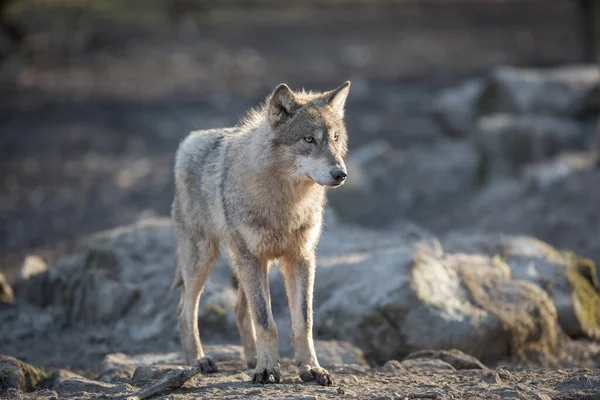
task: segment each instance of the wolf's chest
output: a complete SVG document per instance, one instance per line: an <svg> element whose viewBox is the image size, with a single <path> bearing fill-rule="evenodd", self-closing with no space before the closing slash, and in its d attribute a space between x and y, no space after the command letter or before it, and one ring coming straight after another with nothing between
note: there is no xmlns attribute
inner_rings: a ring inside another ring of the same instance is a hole
<svg viewBox="0 0 600 400"><path fill-rule="evenodd" d="M317 207L310 210L301 210L297 209L291 210L272 210L266 215L256 215L248 221L247 226L253 238L252 242L257 253L266 255L271 258L277 258L293 249L304 246L310 239L314 230L318 228L318 222L320 219L318 213L322 211Z"/></svg>

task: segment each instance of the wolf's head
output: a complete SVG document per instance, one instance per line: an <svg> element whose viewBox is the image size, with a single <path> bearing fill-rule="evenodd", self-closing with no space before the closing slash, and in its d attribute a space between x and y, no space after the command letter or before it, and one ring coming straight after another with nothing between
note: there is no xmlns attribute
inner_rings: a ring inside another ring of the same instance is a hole
<svg viewBox="0 0 600 400"><path fill-rule="evenodd" d="M267 103L268 120L273 136L274 156L278 158L278 163L284 163L289 171L292 179L299 180L310 180L323 186L334 187L340 186L345 181L347 173L343 158L347 151L347 135L344 123L344 105L350 89L350 82L348 81L332 91L321 93L292 92L286 84L280 84L271 95Z"/></svg>

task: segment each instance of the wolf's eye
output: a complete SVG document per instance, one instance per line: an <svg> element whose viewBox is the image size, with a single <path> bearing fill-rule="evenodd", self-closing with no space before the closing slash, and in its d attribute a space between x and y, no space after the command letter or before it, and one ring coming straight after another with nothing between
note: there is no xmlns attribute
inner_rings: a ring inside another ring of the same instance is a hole
<svg viewBox="0 0 600 400"><path fill-rule="evenodd" d="M308 143L314 143L314 138L312 136L308 136L303 139Z"/></svg>
<svg viewBox="0 0 600 400"><path fill-rule="evenodd" d="M337 134L335 134L333 139L337 142L339 138L339 135Z"/></svg>

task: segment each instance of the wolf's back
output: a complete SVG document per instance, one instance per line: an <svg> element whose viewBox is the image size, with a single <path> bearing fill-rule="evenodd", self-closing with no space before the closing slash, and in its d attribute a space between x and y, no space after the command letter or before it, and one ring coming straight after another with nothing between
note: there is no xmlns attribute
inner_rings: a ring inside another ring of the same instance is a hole
<svg viewBox="0 0 600 400"><path fill-rule="evenodd" d="M199 170L211 155L218 151L221 146L223 141L227 140L227 136L237 131L237 128L222 128L216 129L193 131L181 142L177 151L175 161L175 172L176 178L180 172L188 170Z"/></svg>

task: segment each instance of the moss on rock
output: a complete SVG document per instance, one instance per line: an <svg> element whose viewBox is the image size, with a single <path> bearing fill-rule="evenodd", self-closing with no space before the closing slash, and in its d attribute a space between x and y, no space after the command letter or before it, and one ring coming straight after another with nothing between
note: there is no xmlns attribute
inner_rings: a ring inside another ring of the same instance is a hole
<svg viewBox="0 0 600 400"><path fill-rule="evenodd" d="M596 268L594 264L591 260L579 258L574 258L573 263L567 268L567 276L573 290L573 303L576 315L583 332L589 337L597 340L600 339L600 294L597 288Z"/></svg>
<svg viewBox="0 0 600 400"><path fill-rule="evenodd" d="M43 382L51 380L54 376L54 372L42 368L38 369L31 365L10 356L0 355L0 390L6 390L12 388L27 392L33 391Z"/></svg>

